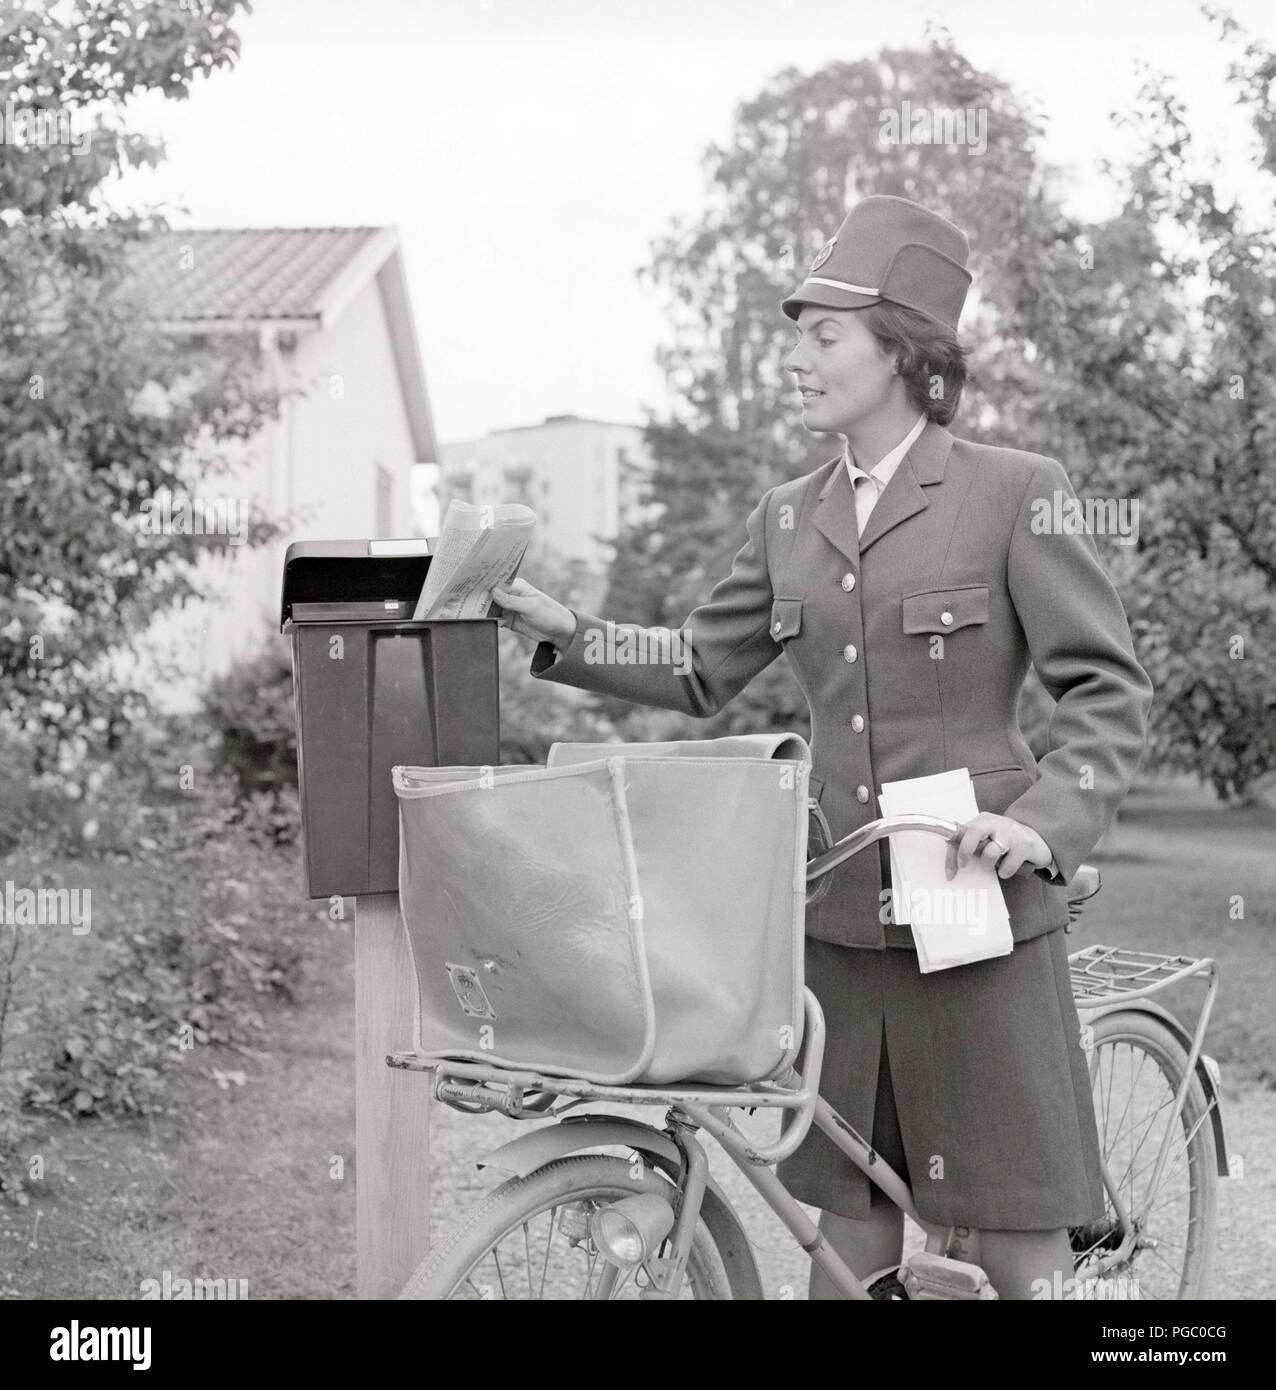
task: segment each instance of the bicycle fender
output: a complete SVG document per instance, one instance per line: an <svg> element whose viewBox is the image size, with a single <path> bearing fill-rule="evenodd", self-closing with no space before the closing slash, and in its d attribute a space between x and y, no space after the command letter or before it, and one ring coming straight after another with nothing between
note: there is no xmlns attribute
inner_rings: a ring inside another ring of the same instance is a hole
<svg viewBox="0 0 1276 1390"><path fill-rule="evenodd" d="M682 1156L675 1142L666 1134L640 1122L611 1115L575 1115L522 1135L479 1160L478 1167L492 1167L520 1178L559 1158L600 1147L619 1146L642 1153L674 1180L682 1168ZM752 1246L725 1192L712 1176L706 1173L706 1188L701 1207L701 1216L712 1230L737 1300L758 1301L765 1296Z"/></svg>
<svg viewBox="0 0 1276 1390"><path fill-rule="evenodd" d="M1151 1000L1127 1002L1118 1000L1095 1008L1087 1007L1079 1010L1085 1016L1083 1022L1122 1012L1144 1012L1153 1016L1168 1027L1189 1055L1192 1045L1192 1036L1178 1019L1164 1007ZM1219 1087L1202 1051L1196 1062L1196 1071L1209 1107L1216 1148L1217 1172L1220 1177L1231 1177L1223 1123Z"/></svg>
<svg viewBox="0 0 1276 1390"><path fill-rule="evenodd" d="M669 1136L647 1125L618 1117L586 1115L566 1118L555 1124L524 1133L478 1160L477 1166L495 1168L516 1177L525 1177L552 1161L570 1154L605 1146L619 1146L638 1151L663 1160L662 1166L672 1164L675 1173L681 1165L681 1156L676 1144Z"/></svg>

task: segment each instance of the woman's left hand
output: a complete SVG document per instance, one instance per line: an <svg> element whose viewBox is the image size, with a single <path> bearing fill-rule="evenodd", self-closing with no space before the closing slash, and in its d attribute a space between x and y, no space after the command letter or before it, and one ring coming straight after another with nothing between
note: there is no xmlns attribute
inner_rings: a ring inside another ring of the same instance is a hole
<svg viewBox="0 0 1276 1390"><path fill-rule="evenodd" d="M1002 880L1010 878L1026 865L1031 869L1046 868L1052 863L1052 852L1042 837L1034 830L1008 817L991 813L981 813L960 827L957 835L948 842L946 877L951 879L959 869L976 857L982 858L995 868Z"/></svg>

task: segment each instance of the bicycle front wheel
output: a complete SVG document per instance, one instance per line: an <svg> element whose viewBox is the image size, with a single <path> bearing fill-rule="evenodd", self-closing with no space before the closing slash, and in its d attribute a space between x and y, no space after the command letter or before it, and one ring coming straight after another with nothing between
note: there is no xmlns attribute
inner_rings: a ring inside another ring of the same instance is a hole
<svg viewBox="0 0 1276 1390"><path fill-rule="evenodd" d="M640 1193L656 1193L675 1204L677 1193L672 1183L649 1168L604 1155L586 1153L557 1160L527 1176L506 1181L480 1202L422 1263L400 1297L414 1299L552 1300L637 1299L652 1282L647 1264L611 1277L589 1234L589 1219L599 1207ZM689 1299L733 1299L732 1277L717 1243L724 1233L711 1233L703 1214L698 1222L679 1297ZM732 1220L727 1249L745 1238Z"/></svg>
<svg viewBox="0 0 1276 1390"><path fill-rule="evenodd" d="M1187 1067L1187 1054L1175 1034L1154 1016L1133 1009L1103 1016L1094 1023L1089 1063L1101 1152L1120 1201L1133 1225L1133 1242L1124 1258L1103 1274L1108 1288L1102 1295L1152 1300L1194 1299L1202 1297L1215 1235L1216 1155L1209 1104L1198 1077L1192 1075L1181 1112L1175 1114L1174 1101ZM1104 1219L1069 1233L1079 1273L1089 1257L1117 1252L1126 1238L1112 1194L1105 1192ZM1166 1154L1157 1171L1162 1145Z"/></svg>

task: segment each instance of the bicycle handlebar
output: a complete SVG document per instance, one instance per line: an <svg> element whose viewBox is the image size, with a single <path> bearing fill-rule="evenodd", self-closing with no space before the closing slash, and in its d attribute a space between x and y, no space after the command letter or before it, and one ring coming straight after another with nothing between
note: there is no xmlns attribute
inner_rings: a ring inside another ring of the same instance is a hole
<svg viewBox="0 0 1276 1390"><path fill-rule="evenodd" d="M848 834L825 851L808 862L806 877L808 884L813 882L868 846L893 833L908 831L920 831L939 835L948 840L952 839L960 828L957 823L918 813L894 817L886 817L869 823Z"/></svg>

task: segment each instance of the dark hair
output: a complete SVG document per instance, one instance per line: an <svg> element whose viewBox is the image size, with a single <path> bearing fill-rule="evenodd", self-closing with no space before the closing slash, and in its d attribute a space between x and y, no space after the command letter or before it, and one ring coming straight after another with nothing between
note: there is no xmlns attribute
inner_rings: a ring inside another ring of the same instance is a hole
<svg viewBox="0 0 1276 1390"><path fill-rule="evenodd" d="M868 328L882 349L895 355L897 369L913 405L936 423L947 426L955 416L967 376L967 348L960 343L954 330L923 313L886 301L880 301L861 310Z"/></svg>

